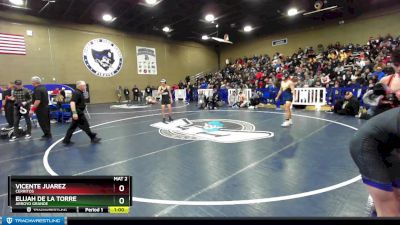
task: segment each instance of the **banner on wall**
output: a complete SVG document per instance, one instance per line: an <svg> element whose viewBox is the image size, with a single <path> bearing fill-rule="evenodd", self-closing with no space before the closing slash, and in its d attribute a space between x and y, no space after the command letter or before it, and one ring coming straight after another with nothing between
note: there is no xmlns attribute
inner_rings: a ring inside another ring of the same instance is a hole
<svg viewBox="0 0 400 225"><path fill-rule="evenodd" d="M83 59L84 63L90 72L97 76L102 77L112 77L116 75L121 71L123 64L123 59L122 54L120 50L117 45L107 39L99 38L100 39L95 39L88 42L84 48L83 53Z"/></svg>
<svg viewBox="0 0 400 225"><path fill-rule="evenodd" d="M137 60L137 64L138 74L141 75L157 75L157 66L156 49L154 48L141 47L137 46L136 48Z"/></svg>
<svg viewBox="0 0 400 225"><path fill-rule="evenodd" d="M276 40L272 41L272 46L277 46L284 45L288 44L288 39L286 38L278 40Z"/></svg>

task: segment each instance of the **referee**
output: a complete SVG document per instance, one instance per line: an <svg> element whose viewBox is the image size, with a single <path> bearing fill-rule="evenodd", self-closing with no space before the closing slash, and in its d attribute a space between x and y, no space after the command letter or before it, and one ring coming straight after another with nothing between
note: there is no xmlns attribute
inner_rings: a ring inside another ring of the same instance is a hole
<svg viewBox="0 0 400 225"><path fill-rule="evenodd" d="M52 138L50 122L50 116L49 101L47 89L46 90L45 86L41 85L41 78L36 76L32 77L31 81L34 88L33 95L33 105L30 111L30 116L34 113L36 113L39 124L44 134L41 139L50 139Z"/></svg>
<svg viewBox="0 0 400 225"><path fill-rule="evenodd" d="M74 93L73 93L70 104L72 113L73 113L73 119L71 124L63 140L63 144L67 145L72 144L71 139L72 136L74 132L78 127L86 133L90 138L92 143L98 143L102 140L99 138L97 138L97 134L92 132L90 128L90 126L86 118L84 113L86 106L84 94L85 91L86 93L86 83L83 81L79 81L76 83L77 89Z"/></svg>

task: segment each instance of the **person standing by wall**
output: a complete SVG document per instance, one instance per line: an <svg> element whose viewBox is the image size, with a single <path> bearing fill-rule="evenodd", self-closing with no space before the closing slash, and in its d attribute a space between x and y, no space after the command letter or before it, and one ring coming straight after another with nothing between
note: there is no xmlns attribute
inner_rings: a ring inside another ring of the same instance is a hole
<svg viewBox="0 0 400 225"><path fill-rule="evenodd" d="M44 139L50 139L52 138L50 121L50 116L49 101L48 92L46 88L46 87L41 84L41 78L36 76L34 76L31 80L32 84L34 88L33 97L33 105L29 113L31 117L34 113L36 113L39 124L44 134L42 137ZM60 95L61 96L59 92L58 95Z"/></svg>
<svg viewBox="0 0 400 225"><path fill-rule="evenodd" d="M30 139L31 137L31 130L32 126L30 117L28 112L29 112L30 107L32 98L30 92L22 86L22 81L20 80L16 80L14 84L15 84L15 87L13 95L10 100L15 100L14 111L14 133L10 140L10 142L12 142L16 141L18 136L20 135L19 130L19 125L21 117L24 117L27 127L25 138L26 139Z"/></svg>
<svg viewBox="0 0 400 225"><path fill-rule="evenodd" d="M118 99L118 103L121 103L122 100L123 90L121 86L119 86L116 90L116 94Z"/></svg>
<svg viewBox="0 0 400 225"><path fill-rule="evenodd" d="M68 145L72 144L71 139L74 132L78 127L86 133L90 138L92 143L99 143L101 140L101 138L98 138L96 133L93 133L90 128L90 126L86 118L84 113L86 108L86 102L84 94L86 91L86 81L79 81L76 83L77 89L73 94L70 104L71 106L71 110L73 114L73 119L71 124L63 140L63 144Z"/></svg>
<svg viewBox="0 0 400 225"><path fill-rule="evenodd" d="M193 101L193 96L194 88L190 81L188 83L187 81L186 89L187 93L187 97L190 103L191 102Z"/></svg>
<svg viewBox="0 0 400 225"><path fill-rule="evenodd" d="M133 101L139 101L140 94L140 90L138 89L136 85L135 84L132 90L133 96Z"/></svg>
<svg viewBox="0 0 400 225"><path fill-rule="evenodd" d="M13 97L14 89L14 85L11 81L8 85L7 90L6 89L3 93L4 102L3 100L3 105L5 113L6 120L8 124L8 127L6 128L12 128L14 125L14 108L15 98Z"/></svg>
<svg viewBox="0 0 400 225"><path fill-rule="evenodd" d="M124 92L125 97L129 104L130 98L130 93L129 89L125 87Z"/></svg>
<svg viewBox="0 0 400 225"><path fill-rule="evenodd" d="M145 90L146 97L147 97L151 96L152 98L152 88L148 85Z"/></svg>

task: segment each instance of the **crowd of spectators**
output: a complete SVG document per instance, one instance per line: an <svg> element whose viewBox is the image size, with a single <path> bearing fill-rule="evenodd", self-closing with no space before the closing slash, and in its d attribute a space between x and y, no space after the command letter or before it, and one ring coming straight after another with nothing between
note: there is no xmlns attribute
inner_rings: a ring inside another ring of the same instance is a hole
<svg viewBox="0 0 400 225"><path fill-rule="evenodd" d="M355 88L368 86L371 87L385 76L394 72L390 64L390 56L392 51L399 46L400 41L400 37L394 37L388 35L384 37L370 38L365 45L355 44L342 44L338 42L325 47L319 44L316 50L311 47L300 49L289 57L276 52L273 56L265 55L256 55L252 57L245 57L237 59L233 61L227 59L225 68L215 73L207 74L197 79L194 86L200 89L211 89L215 88L228 89L238 89L273 88L279 85L285 71L289 72L296 84L296 87L334 87L338 88L343 87L351 87ZM183 84L180 86L188 86Z"/></svg>
<svg viewBox="0 0 400 225"><path fill-rule="evenodd" d="M253 90L258 89L265 89L271 92L279 88L284 73L289 73L297 88L298 87L351 88L372 87L384 77L395 72L391 64L391 52L400 46L400 36L394 38L389 34L384 37L370 37L366 44L342 44L338 42L327 46L318 45L316 49L312 47L300 48L291 55L287 56L277 52L271 56L266 54L240 58L233 60L227 59L225 68L214 73L203 74L191 83L189 77L171 86L172 90L181 89L186 89L189 102L195 100L196 89L237 89L237 93L229 99L229 105L237 108L246 107L256 107L262 94ZM129 102L132 90L133 99L137 101L141 94L135 86L133 90L118 88L117 93L120 102L123 95ZM204 101L205 105L215 109L215 98L204 99L199 91L199 101ZM246 96L239 92L244 89L253 89L252 97ZM146 97L152 95L146 91ZM155 88L146 87L150 90ZM204 106L199 108L209 108Z"/></svg>

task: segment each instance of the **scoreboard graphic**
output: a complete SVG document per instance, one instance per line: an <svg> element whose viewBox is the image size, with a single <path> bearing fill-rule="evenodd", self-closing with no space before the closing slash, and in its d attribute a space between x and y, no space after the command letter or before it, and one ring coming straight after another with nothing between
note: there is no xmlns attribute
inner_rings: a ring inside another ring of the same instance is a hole
<svg viewBox="0 0 400 225"><path fill-rule="evenodd" d="M132 206L132 180L131 176L89 176L85 177L65 176L52 177L48 176L9 176L8 197L8 205L13 213L103 213L124 214L129 213L129 207Z"/></svg>

